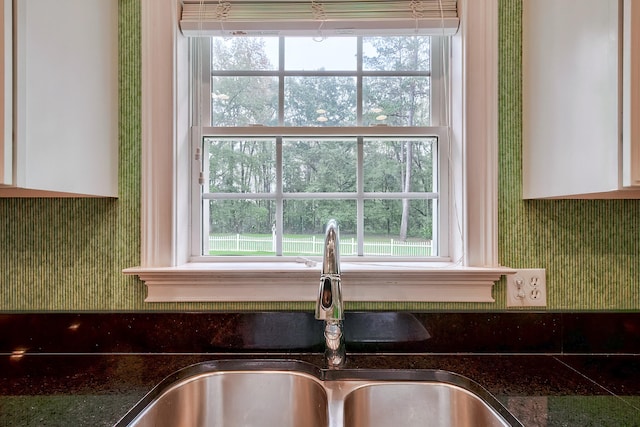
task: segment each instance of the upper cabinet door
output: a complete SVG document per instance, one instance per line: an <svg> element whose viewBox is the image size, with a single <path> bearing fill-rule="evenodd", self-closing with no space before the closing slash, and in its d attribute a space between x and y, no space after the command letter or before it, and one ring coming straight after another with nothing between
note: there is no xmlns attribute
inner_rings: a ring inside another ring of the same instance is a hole
<svg viewBox="0 0 640 427"><path fill-rule="evenodd" d="M118 0L14 0L14 76L13 80L14 106L13 180L10 187L0 189L1 196L117 196L118 144Z"/></svg>
<svg viewBox="0 0 640 427"><path fill-rule="evenodd" d="M640 198L640 190L633 186L640 185L640 180L631 178L640 172L640 162L633 163L630 156L640 144L637 135L629 134L628 130L637 125L638 102L627 95L632 87L638 88L637 63L640 50L631 50L624 23L631 20L631 0L622 3L617 0L523 0L523 198ZM621 119L627 113L628 125ZM638 30L630 31L626 30L637 37ZM636 124L632 126L635 109ZM623 150L623 140L629 148ZM630 71L635 60L635 70ZM633 13L637 15L637 4Z"/></svg>
<svg viewBox="0 0 640 427"><path fill-rule="evenodd" d="M640 186L640 3L636 0L625 0L623 6L624 10L623 19L623 68L622 101L623 122L622 126L623 144L623 186Z"/></svg>
<svg viewBox="0 0 640 427"><path fill-rule="evenodd" d="M12 92L12 39L12 0L0 0L0 115L0 185L13 185L13 152L12 129L12 105L13 101Z"/></svg>

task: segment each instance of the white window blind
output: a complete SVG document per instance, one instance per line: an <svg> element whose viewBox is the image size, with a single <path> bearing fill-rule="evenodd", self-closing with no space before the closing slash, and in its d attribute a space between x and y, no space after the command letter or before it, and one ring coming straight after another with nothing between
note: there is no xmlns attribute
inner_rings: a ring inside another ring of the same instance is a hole
<svg viewBox="0 0 640 427"><path fill-rule="evenodd" d="M409 1L393 0L341 0L307 1L297 0L254 1L247 0L217 1L207 1L185 0L180 23L181 31L188 36L215 35L221 36L310 35L314 36L357 35L450 35L456 33L459 23L457 5L457 0L413 0Z"/></svg>

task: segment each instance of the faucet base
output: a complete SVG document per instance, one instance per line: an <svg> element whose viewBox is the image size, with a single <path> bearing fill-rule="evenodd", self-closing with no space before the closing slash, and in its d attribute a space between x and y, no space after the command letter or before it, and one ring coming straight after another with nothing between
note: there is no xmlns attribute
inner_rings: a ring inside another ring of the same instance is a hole
<svg viewBox="0 0 640 427"><path fill-rule="evenodd" d="M329 320L325 322L325 329L324 333L326 346L325 355L329 368L337 368L344 365L346 358L346 354L344 342L344 336L343 332L342 321L338 320Z"/></svg>

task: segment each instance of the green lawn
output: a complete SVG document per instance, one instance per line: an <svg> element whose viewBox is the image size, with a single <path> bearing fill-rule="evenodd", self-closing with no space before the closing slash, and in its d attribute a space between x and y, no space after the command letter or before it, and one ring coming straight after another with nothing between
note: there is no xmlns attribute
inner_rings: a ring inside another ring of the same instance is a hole
<svg viewBox="0 0 640 427"><path fill-rule="evenodd" d="M210 239L210 248L209 255L216 256L271 256L276 255L273 246L272 236L264 234L253 234L231 235L211 234ZM383 256L427 256L431 255L430 243L415 239L411 239L404 243L397 241L392 242L391 238L378 236L366 236L365 241L365 254L373 254ZM283 256L322 256L324 235L284 235L283 240ZM341 254L346 256L356 254L356 239L352 236L341 236Z"/></svg>

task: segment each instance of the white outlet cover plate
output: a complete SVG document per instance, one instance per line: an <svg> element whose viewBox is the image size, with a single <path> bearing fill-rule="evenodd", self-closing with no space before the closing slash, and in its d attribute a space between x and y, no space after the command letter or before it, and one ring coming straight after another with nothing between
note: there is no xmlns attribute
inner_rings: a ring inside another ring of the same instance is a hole
<svg viewBox="0 0 640 427"><path fill-rule="evenodd" d="M506 275L507 285L507 307L545 307L547 303L546 276L545 269L518 269L515 274Z"/></svg>

